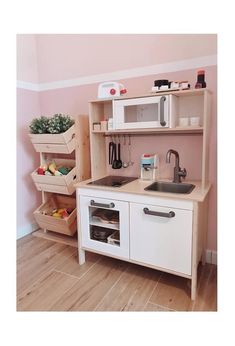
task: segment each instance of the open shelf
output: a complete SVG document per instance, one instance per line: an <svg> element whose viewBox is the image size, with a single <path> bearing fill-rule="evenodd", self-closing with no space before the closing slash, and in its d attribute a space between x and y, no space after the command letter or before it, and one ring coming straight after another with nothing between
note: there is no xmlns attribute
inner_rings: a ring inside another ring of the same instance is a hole
<svg viewBox="0 0 235 346"><path fill-rule="evenodd" d="M202 134L203 132L203 127L199 127L187 126L189 127L184 127L166 128L146 129L136 129L120 130L100 131L91 131L92 134L102 134L106 136L118 135L119 134L128 134L133 135L131 134L137 135L142 134L146 135L157 134L165 134L163 135L170 134Z"/></svg>
<svg viewBox="0 0 235 346"><path fill-rule="evenodd" d="M44 230L40 229L38 230L33 232L32 235L38 237L49 240L53 241L67 245L75 247L78 247L77 236L77 232L73 237L69 236L68 236L47 230L46 233Z"/></svg>

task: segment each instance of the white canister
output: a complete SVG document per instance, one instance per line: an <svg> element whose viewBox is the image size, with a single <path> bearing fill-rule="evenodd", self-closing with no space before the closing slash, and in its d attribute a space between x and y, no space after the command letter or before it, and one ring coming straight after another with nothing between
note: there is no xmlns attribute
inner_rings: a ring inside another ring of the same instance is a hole
<svg viewBox="0 0 235 346"><path fill-rule="evenodd" d="M112 130L113 128L113 118L109 118L108 121L108 130Z"/></svg>
<svg viewBox="0 0 235 346"><path fill-rule="evenodd" d="M200 117L196 116L192 116L194 117L190 117L190 125L193 126L200 126Z"/></svg>
<svg viewBox="0 0 235 346"><path fill-rule="evenodd" d="M187 117L180 117L179 120L179 126L181 127L185 127L189 125L189 118Z"/></svg>
<svg viewBox="0 0 235 346"><path fill-rule="evenodd" d="M100 122L101 126L101 131L107 131L107 126L108 122L105 120L106 121L102 121Z"/></svg>
<svg viewBox="0 0 235 346"><path fill-rule="evenodd" d="M100 131L101 130L101 126L99 122L95 123L93 123L93 130L96 131Z"/></svg>

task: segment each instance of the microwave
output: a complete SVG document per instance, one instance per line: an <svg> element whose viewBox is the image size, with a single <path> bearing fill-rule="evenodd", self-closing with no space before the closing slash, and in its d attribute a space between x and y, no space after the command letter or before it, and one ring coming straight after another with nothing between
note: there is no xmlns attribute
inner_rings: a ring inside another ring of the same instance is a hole
<svg viewBox="0 0 235 346"><path fill-rule="evenodd" d="M120 100L120 99L113 100L113 128L118 130L125 129L152 128L171 128L175 127L176 109L176 96L172 95L163 95L159 96L150 96L135 98L124 99Z"/></svg>

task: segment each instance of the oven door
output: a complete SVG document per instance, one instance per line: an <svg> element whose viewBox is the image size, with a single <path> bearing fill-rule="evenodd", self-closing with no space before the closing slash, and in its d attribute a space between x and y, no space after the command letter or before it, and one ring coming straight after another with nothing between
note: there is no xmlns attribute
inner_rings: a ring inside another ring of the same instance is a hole
<svg viewBox="0 0 235 346"><path fill-rule="evenodd" d="M115 129L124 129L147 128L160 128L171 127L169 120L169 95L159 96L136 98L132 99L118 100L113 100L113 117L114 125Z"/></svg>

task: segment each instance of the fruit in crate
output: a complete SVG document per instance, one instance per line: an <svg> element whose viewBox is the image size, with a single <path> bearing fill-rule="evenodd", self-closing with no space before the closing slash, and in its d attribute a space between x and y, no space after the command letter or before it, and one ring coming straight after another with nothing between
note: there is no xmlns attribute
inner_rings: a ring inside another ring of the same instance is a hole
<svg viewBox="0 0 235 346"><path fill-rule="evenodd" d="M45 175L46 172L48 168L49 167L45 164L42 165L37 169L37 173L40 175Z"/></svg>
<svg viewBox="0 0 235 346"><path fill-rule="evenodd" d="M63 175L60 171L56 170L55 169L54 176L62 176Z"/></svg>
<svg viewBox="0 0 235 346"><path fill-rule="evenodd" d="M68 217L70 213L69 214L68 209L69 209L71 208L65 209L67 208L57 208L59 209L54 209L52 212L52 216L58 218L66 218Z"/></svg>
<svg viewBox="0 0 235 346"><path fill-rule="evenodd" d="M62 166L63 167L59 167L58 170L62 175L67 175L71 170L71 168L70 167L66 167Z"/></svg>
<svg viewBox="0 0 235 346"><path fill-rule="evenodd" d="M40 166L37 170L37 174L42 175L49 175L58 176L67 175L72 169L71 167L67 167L63 166L57 167L55 162L53 161L47 165L45 164Z"/></svg>
<svg viewBox="0 0 235 346"><path fill-rule="evenodd" d="M38 167L37 172L37 174L42 175L46 174L45 173L44 169L42 167Z"/></svg>
<svg viewBox="0 0 235 346"><path fill-rule="evenodd" d="M54 174L56 170L56 166L55 162L53 162L49 164L48 169L52 174Z"/></svg>

